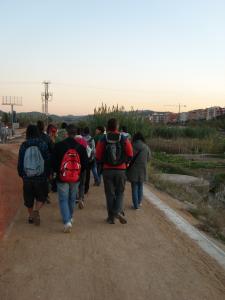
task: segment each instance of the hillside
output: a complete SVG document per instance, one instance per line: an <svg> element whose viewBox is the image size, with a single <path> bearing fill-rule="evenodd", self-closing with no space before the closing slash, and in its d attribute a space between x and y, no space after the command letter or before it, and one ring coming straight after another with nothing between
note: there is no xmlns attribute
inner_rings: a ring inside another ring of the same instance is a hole
<svg viewBox="0 0 225 300"><path fill-rule="evenodd" d="M34 112L25 112L17 113L16 116L17 119L20 123L35 122L40 119L43 119L44 115L42 114L44 113L32 111ZM87 115L85 116L67 115L61 116L53 114L50 114L49 116L49 120L52 122L57 123L66 122L70 123L72 122L76 122L83 119L87 118ZM7 113L5 112L0 110L0 117Z"/></svg>

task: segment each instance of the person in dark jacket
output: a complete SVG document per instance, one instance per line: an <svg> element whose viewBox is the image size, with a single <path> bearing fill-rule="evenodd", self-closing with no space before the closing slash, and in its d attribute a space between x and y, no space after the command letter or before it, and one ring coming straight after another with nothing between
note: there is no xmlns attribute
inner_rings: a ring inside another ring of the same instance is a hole
<svg viewBox="0 0 225 300"><path fill-rule="evenodd" d="M42 120L38 120L40 121L37 121L37 127L39 132L40 138L44 142L47 144L48 148L50 153L52 153L53 149L53 145L54 146L49 136L50 135L48 135L44 132L45 126L43 121Z"/></svg>
<svg viewBox="0 0 225 300"><path fill-rule="evenodd" d="M127 162L132 158L133 154L132 146L130 142L126 137L122 136L118 130L119 124L115 118L108 120L107 133L97 144L96 153L96 158L99 162L103 162L103 176L104 184L108 215L107 222L113 225L116 217L122 224L126 224L127 221L123 214L123 196L125 188L126 178L126 172Z"/></svg>
<svg viewBox="0 0 225 300"><path fill-rule="evenodd" d="M89 190L90 182L90 175L91 169L93 174L95 183L94 185L98 186L99 184L99 178L97 172L97 168L95 156L95 151L96 153L95 147L95 143L94 138L90 135L90 131L89 127L85 127L83 131L83 136L87 143L89 147L88 148L88 152L87 152L89 160L89 166L86 173L85 188L85 194L87 194Z"/></svg>
<svg viewBox="0 0 225 300"><path fill-rule="evenodd" d="M68 125L66 125L68 124L64 122L61 124L61 128L59 129L58 130L56 140L55 142L57 143L65 139L66 137L67 139L67 133L66 129Z"/></svg>
<svg viewBox="0 0 225 300"><path fill-rule="evenodd" d="M127 177L130 182L131 182L132 194L133 207L134 209L138 209L140 208L143 196L143 184L148 178L148 173L147 166L149 159L150 161L151 153L149 148L146 144L143 135L139 132L137 132L133 137L133 144L134 156L131 162L127 172Z"/></svg>
<svg viewBox="0 0 225 300"><path fill-rule="evenodd" d="M46 201L46 197L48 188L47 177L49 176L50 168L50 157L47 144L42 141L39 136L38 128L34 125L28 125L26 132L26 141L22 143L19 150L18 165L17 167L19 176L23 179L23 187L24 205L27 207L29 215L28 220L29 223L33 223L36 225L40 225L40 216L39 212L41 208ZM34 149L35 153L39 155L40 164L44 162L43 172L40 174L34 170L29 170L33 172L33 176L28 172L27 167L29 167L29 163L31 164L30 167L31 169L34 164L38 165L37 159L32 161L32 154L29 158L28 152L32 149L28 150L30 148ZM36 201L34 206L35 199Z"/></svg>
<svg viewBox="0 0 225 300"><path fill-rule="evenodd" d="M37 123L37 127L39 131L40 137L41 140L47 144L50 155L52 155L53 150L54 148L54 144L50 138L49 135L44 132L45 126L43 121L42 120L38 120ZM46 203L49 204L50 204L49 195L49 191L52 190L52 192L56 192L57 190L55 179L53 177L53 173L51 170L50 174L51 180L49 177L48 182L47 198Z"/></svg>
<svg viewBox="0 0 225 300"><path fill-rule="evenodd" d="M68 125L67 129L68 137L64 140L60 142L55 144L55 147L53 153L52 160L52 164L54 172L56 172L57 176L57 189L58 193L60 210L62 218L64 225L64 232L67 233L71 232L73 219L73 214L76 200L78 192L79 183L79 179L75 182L70 182L62 181L61 177L62 175L61 169L64 158L68 150L72 149L78 153L81 167L81 171L80 176L85 171L88 166L88 158L86 150L82 145L75 141L76 129L75 125Z"/></svg>

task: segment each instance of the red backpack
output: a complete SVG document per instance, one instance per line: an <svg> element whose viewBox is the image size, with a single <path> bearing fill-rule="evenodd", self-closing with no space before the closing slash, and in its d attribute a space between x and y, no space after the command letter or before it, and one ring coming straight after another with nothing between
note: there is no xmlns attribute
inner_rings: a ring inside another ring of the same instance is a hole
<svg viewBox="0 0 225 300"><path fill-rule="evenodd" d="M80 178L81 168L80 157L78 153L75 149L69 149L64 155L61 163L60 170L60 179L62 182L73 183L78 182Z"/></svg>

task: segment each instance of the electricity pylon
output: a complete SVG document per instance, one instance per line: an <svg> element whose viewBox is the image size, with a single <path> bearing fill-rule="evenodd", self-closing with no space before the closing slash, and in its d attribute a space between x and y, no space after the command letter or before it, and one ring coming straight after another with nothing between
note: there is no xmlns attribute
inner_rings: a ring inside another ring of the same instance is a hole
<svg viewBox="0 0 225 300"><path fill-rule="evenodd" d="M45 116L46 120L46 125L48 125L48 102L52 100L53 93L49 93L49 86L50 82L49 81L45 81L41 84L44 84L45 91L41 94L42 100L42 111Z"/></svg>

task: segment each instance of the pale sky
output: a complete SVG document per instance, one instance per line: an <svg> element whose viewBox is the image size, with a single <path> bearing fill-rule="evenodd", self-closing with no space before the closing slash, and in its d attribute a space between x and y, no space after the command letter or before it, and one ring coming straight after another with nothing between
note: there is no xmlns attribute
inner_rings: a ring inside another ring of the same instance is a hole
<svg viewBox="0 0 225 300"><path fill-rule="evenodd" d="M18 107L17 111L41 111L41 93L43 89L41 82L46 79L51 81L50 89L54 95L49 107L50 113L63 114L83 114L92 113L95 106L101 103L125 105L126 110L130 108L177 111L179 102L187 106L184 110L217 105L225 106L225 0L93 0L66 0L62 1L52 0L0 0L0 96L23 96L23 107ZM0 109L7 109L1 105Z"/></svg>

